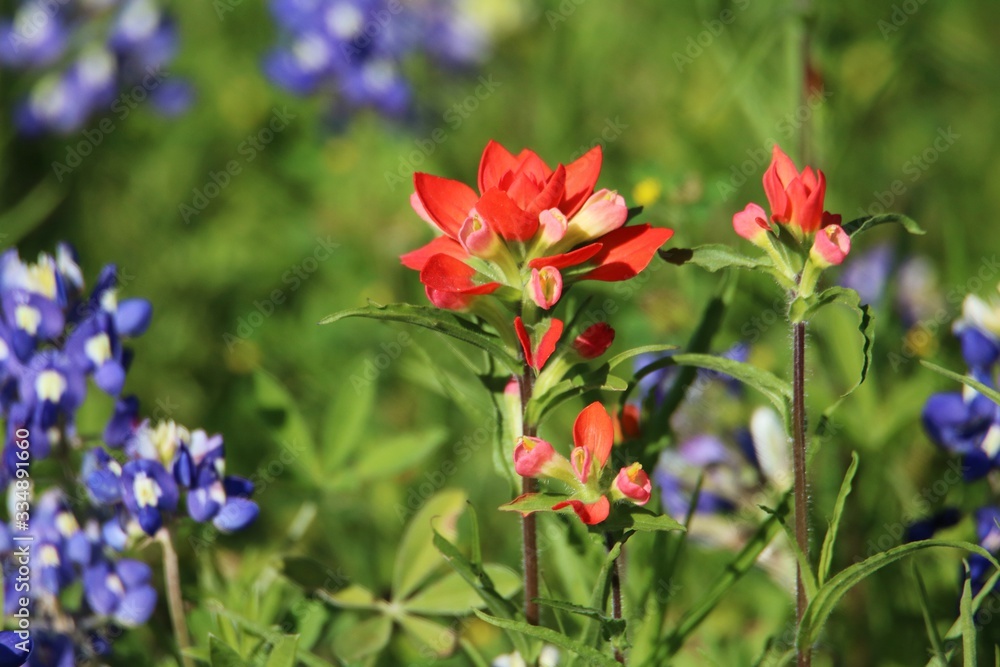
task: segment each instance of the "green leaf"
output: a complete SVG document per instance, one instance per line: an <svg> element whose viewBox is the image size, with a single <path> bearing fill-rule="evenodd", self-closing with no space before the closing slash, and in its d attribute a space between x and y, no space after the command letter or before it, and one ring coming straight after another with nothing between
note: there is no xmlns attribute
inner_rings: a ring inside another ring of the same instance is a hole
<svg viewBox="0 0 1000 667"><path fill-rule="evenodd" d="M813 643L829 616L840 600L849 590L866 578L882 568L918 551L930 548L941 547L966 550L983 556L996 567L1000 566L991 554L980 546L968 542L934 539L930 539L900 545L848 567L835 575L821 588L810 602L798 630L796 644L800 649Z"/></svg>
<svg viewBox="0 0 1000 667"><path fill-rule="evenodd" d="M925 626L934 656L939 662L942 667L946 666L948 661L945 654L941 637L934 622L930 609L930 604L925 584L918 568L914 565L913 570L918 586L917 588L920 602L921 610Z"/></svg>
<svg viewBox="0 0 1000 667"><path fill-rule="evenodd" d="M821 587L828 577L832 563L833 552L839 526L847 498L852 490L852 484L859 462L859 458L857 452L852 452L852 460L842 482L835 504L831 520L822 545L818 573L818 582Z"/></svg>
<svg viewBox="0 0 1000 667"><path fill-rule="evenodd" d="M398 620L405 632L425 651L429 651L439 658L451 654L454 650L457 640L457 634L453 629L434 621L406 614L400 614Z"/></svg>
<svg viewBox="0 0 1000 667"><path fill-rule="evenodd" d="M473 608L482 608L486 604L476 589L472 587L459 573L454 571L426 586L400 605L407 611L427 615L465 615ZM486 564L482 570L490 580L496 593L503 598L511 598L521 587L521 576L502 564Z"/></svg>
<svg viewBox="0 0 1000 667"><path fill-rule="evenodd" d="M520 496L509 502L504 504L498 508L502 511L515 511L524 514L540 511L551 511L553 505L571 498L568 494L545 493L528 493Z"/></svg>
<svg viewBox="0 0 1000 667"><path fill-rule="evenodd" d="M238 652L217 637L209 634L210 656L210 662L213 667L245 667L246 661L242 658Z"/></svg>
<svg viewBox="0 0 1000 667"><path fill-rule="evenodd" d="M485 331L470 321L432 307L403 304L382 305L371 302L368 307L339 311L321 320L319 324L331 324L346 318L357 317L399 322L425 328L471 344L482 349L494 357L516 375L524 370L520 363L511 355L498 337Z"/></svg>
<svg viewBox="0 0 1000 667"><path fill-rule="evenodd" d="M357 584L353 584L333 593L321 589L317 591L319 598L334 606L345 609L362 610L374 610L379 608L379 603L374 594L366 588Z"/></svg>
<svg viewBox="0 0 1000 667"><path fill-rule="evenodd" d="M0 230L4 231L0 239L0 247L14 246L25 236L46 219L55 209L66 195L66 191L50 179L46 179L37 184L12 207L5 211L0 211Z"/></svg>
<svg viewBox="0 0 1000 667"><path fill-rule="evenodd" d="M699 266L713 272L728 268L753 269L773 267L773 263L767 256L750 257L739 252L728 245L718 244L708 244L689 249L685 248L671 248L658 251L659 256L666 262L677 265L692 264Z"/></svg>
<svg viewBox="0 0 1000 667"><path fill-rule="evenodd" d="M608 367L613 370L626 361L642 354L656 353L660 353L678 349L678 346L661 344L662 345L650 345L633 348L618 354L611 358L607 363Z"/></svg>
<svg viewBox="0 0 1000 667"><path fill-rule="evenodd" d="M628 504L615 506L609 517L598 525L591 528L596 532L612 532L622 530L630 530L642 532L673 531L685 531L685 527L667 514L657 514L646 508Z"/></svg>
<svg viewBox="0 0 1000 667"><path fill-rule="evenodd" d="M798 299L793 303L790 309L790 317L793 322L808 321L819 309L831 304L839 304L845 306L856 316L858 323L858 330L863 335L864 341L862 348L862 366L858 380L840 396L844 398L852 393L864 382L871 364L875 332L874 323L874 315L868 305L860 303L860 297L857 292L851 289L840 287L831 287L805 301Z"/></svg>
<svg viewBox="0 0 1000 667"><path fill-rule="evenodd" d="M465 493L459 490L444 490L431 497L409 523L398 548L394 569L392 588L394 600L406 599L430 575L443 564L441 556L433 544L434 533L439 532L448 539L455 539L457 519L465 507L467 499Z"/></svg>
<svg viewBox="0 0 1000 667"><path fill-rule="evenodd" d="M476 610L475 612L478 617L486 622L501 628L514 631L530 637L536 638L564 649L587 661L589 665L597 667L620 667L619 663L610 656L600 652L552 629L530 625L525 622L505 619L492 616Z"/></svg>
<svg viewBox="0 0 1000 667"><path fill-rule="evenodd" d="M899 223L909 234L922 235L926 232L912 219L902 214L892 213L880 214L882 215L867 216L853 220L847 223L842 225L845 232L852 237L879 225L893 223Z"/></svg>
<svg viewBox="0 0 1000 667"><path fill-rule="evenodd" d="M380 614L343 629L334 637L333 646L334 654L345 661L354 662L364 657L378 653L384 649L391 638L393 621L390 617Z"/></svg>
<svg viewBox="0 0 1000 667"><path fill-rule="evenodd" d="M374 479L385 479L410 468L428 456L447 439L447 431L443 428L435 428L417 433L405 433L392 438L381 438L369 443L360 457L328 482L329 488L357 487Z"/></svg>
<svg viewBox="0 0 1000 667"><path fill-rule="evenodd" d="M962 619L958 618L951 626L945 636L945 640L951 648L946 649L944 655L944 662L938 661L936 657L932 657L926 664L925 667L941 667L946 664L951 658L955 651L955 640L960 637L962 630ZM973 612L976 612L987 599L992 599L996 585L1000 582L1000 569L997 569L985 583L980 591L973 600L971 607Z"/></svg>
<svg viewBox="0 0 1000 667"><path fill-rule="evenodd" d="M977 648L977 632L972 604L971 578L968 574L968 567L966 564L966 576L960 604L960 620L962 625L963 647L963 667L978 667Z"/></svg>
<svg viewBox="0 0 1000 667"><path fill-rule="evenodd" d="M269 654L265 667L295 667L296 661L297 648L299 640L299 635L282 635L275 643Z"/></svg>
<svg viewBox="0 0 1000 667"><path fill-rule="evenodd" d="M312 558L301 556L285 556L282 561L282 568L284 575L307 591L312 591L319 588L323 588L329 585L332 573L326 565Z"/></svg>
<svg viewBox="0 0 1000 667"><path fill-rule="evenodd" d="M301 452L301 460L297 462L298 467L317 482L321 481L323 469L317 455L317 449L311 433L299 409L296 401L279 381L269 374L258 370L253 375L253 386L256 405L269 425L269 429L278 444L288 445L293 452Z"/></svg>
<svg viewBox="0 0 1000 667"><path fill-rule="evenodd" d="M995 403L1000 404L1000 392L993 389L969 376L959 374L929 362L921 360L921 364L931 370L951 379L962 383L974 389L988 398Z"/></svg>
<svg viewBox="0 0 1000 667"><path fill-rule="evenodd" d="M621 554L623 544L620 540L612 546L606 554L592 591L588 606L595 609L606 609L611 587L611 579L618 558ZM583 628L578 643L589 648L598 645L602 628L600 624L592 623ZM578 653L569 657L567 667L573 667L582 656Z"/></svg>
<svg viewBox="0 0 1000 667"><path fill-rule="evenodd" d="M615 638L623 636L626 630L626 619L617 619L609 617L601 610L552 599L539 598L535 601L541 605L597 621L600 624L604 641L609 641Z"/></svg>
<svg viewBox="0 0 1000 667"><path fill-rule="evenodd" d="M323 454L325 468L327 472L339 471L354 454L362 449L368 442L365 437L365 427L372 414L377 383L366 379L360 382L353 382L355 377L363 378L364 370L362 364L355 364L349 374L346 368L343 375L353 381L343 383L339 391L333 392L326 409L320 448Z"/></svg>
<svg viewBox="0 0 1000 667"><path fill-rule="evenodd" d="M518 616L517 607L497 592L490 577L484 569L476 566L467 559L450 540L435 532L433 540L434 545L449 564L481 598L485 603L487 608L497 617L512 619ZM508 632L515 647L522 656L529 654L529 647L522 636L516 633Z"/></svg>

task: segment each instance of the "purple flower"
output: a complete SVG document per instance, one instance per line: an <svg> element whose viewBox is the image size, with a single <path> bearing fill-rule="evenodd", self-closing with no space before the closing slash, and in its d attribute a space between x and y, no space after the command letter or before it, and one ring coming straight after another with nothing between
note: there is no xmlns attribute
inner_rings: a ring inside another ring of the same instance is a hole
<svg viewBox="0 0 1000 667"><path fill-rule="evenodd" d="M176 483L160 462L146 459L142 459L127 462L122 469L123 500L126 507L147 535L154 535L163 524L163 512L169 513L176 510L179 494Z"/></svg>
<svg viewBox="0 0 1000 667"><path fill-rule="evenodd" d="M157 598L155 590L150 583L152 576L151 568L143 562L131 559L122 559L114 563L103 560L86 569L83 575L83 585L86 599L92 610L102 616L110 617L125 627L134 627L147 621L154 610Z"/></svg>
<svg viewBox="0 0 1000 667"><path fill-rule="evenodd" d="M31 651L32 643L29 637L23 637L14 631L0 631L0 667L18 667L26 662Z"/></svg>

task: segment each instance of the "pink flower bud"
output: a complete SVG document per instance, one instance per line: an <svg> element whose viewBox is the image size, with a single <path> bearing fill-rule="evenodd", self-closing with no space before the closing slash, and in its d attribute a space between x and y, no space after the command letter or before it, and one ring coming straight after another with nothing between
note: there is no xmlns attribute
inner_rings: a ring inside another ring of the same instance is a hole
<svg viewBox="0 0 1000 667"><path fill-rule="evenodd" d="M500 238L486 223L474 208L459 230L458 240L469 254L477 258L489 259L494 257L503 250L504 243Z"/></svg>
<svg viewBox="0 0 1000 667"><path fill-rule="evenodd" d="M543 211L539 214L539 231L537 237L541 245L546 248L553 245L562 239L566 234L568 222L566 217L558 208L554 208Z"/></svg>
<svg viewBox="0 0 1000 667"><path fill-rule="evenodd" d="M628 209L623 197L615 191L602 189L591 196L586 202L583 207L570 221L571 226L583 232L587 239L595 239L624 225L628 215Z"/></svg>
<svg viewBox="0 0 1000 667"><path fill-rule="evenodd" d="M634 463L621 469L615 480L616 495L620 494L638 505L645 505L651 497L651 482L639 463Z"/></svg>
<svg viewBox="0 0 1000 667"><path fill-rule="evenodd" d="M532 299L539 307L548 310L556 304L561 296L563 285L563 280L559 270L551 266L547 266L540 269L532 269L532 276L529 286Z"/></svg>
<svg viewBox="0 0 1000 667"><path fill-rule="evenodd" d="M600 322L589 327L574 340L573 347L579 356L588 360L594 359L604 354L614 341L615 335L614 329L606 323Z"/></svg>
<svg viewBox="0 0 1000 667"><path fill-rule="evenodd" d="M757 204L749 203L744 210L733 215L733 226L738 235L750 241L756 245L761 246L767 243L767 233L771 230L767 220L767 213Z"/></svg>
<svg viewBox="0 0 1000 667"><path fill-rule="evenodd" d="M556 454L550 443L535 437L523 436L519 439L513 455L516 473L524 477L537 477L543 474L543 470Z"/></svg>
<svg viewBox="0 0 1000 667"><path fill-rule="evenodd" d="M823 268L841 264L850 251L851 243L849 235L845 232L841 226L833 224L820 229L817 233L812 247L810 251L810 258L818 267Z"/></svg>

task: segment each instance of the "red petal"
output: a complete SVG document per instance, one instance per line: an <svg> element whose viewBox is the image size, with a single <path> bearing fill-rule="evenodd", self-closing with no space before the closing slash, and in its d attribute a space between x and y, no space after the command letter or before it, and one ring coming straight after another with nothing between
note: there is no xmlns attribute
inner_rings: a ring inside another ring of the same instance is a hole
<svg viewBox="0 0 1000 667"><path fill-rule="evenodd" d="M603 247L601 243L593 243L567 253L545 257L541 257L531 260L528 264L529 268L542 268L547 266L551 266L560 269L578 265L585 262L595 256Z"/></svg>
<svg viewBox="0 0 1000 667"><path fill-rule="evenodd" d="M593 192L600 173L603 159L601 146L596 146L581 157L566 167L566 176L565 195L559 208L569 217L575 214L583 205Z"/></svg>
<svg viewBox="0 0 1000 667"><path fill-rule="evenodd" d="M544 161L535 152L528 149L524 149L517 155L517 162L513 170L516 174L523 172L532 175L537 182L544 183L553 172Z"/></svg>
<svg viewBox="0 0 1000 667"><path fill-rule="evenodd" d="M457 238L458 232L477 200L477 196L474 190L461 182L418 172L414 176L414 185L421 204L431 218L444 233L453 238Z"/></svg>
<svg viewBox="0 0 1000 667"><path fill-rule="evenodd" d="M532 361L531 342L530 337L520 317L516 315L514 322L515 331L522 348L525 360L528 365L533 367Z"/></svg>
<svg viewBox="0 0 1000 667"><path fill-rule="evenodd" d="M606 519L610 512L610 504L606 497L602 496L599 500L589 504L585 504L577 500L569 500L558 503L552 506L552 510L557 510L567 507L571 507L585 524L590 525L594 525L600 523Z"/></svg>
<svg viewBox="0 0 1000 667"><path fill-rule="evenodd" d="M580 412L574 424L574 446L588 448L601 468L603 468L610 454L614 438L614 427L612 419L603 405L599 402L594 402Z"/></svg>
<svg viewBox="0 0 1000 667"><path fill-rule="evenodd" d="M581 279L613 282L630 279L638 274L649 264L656 252L673 234L672 230L664 228L654 228L647 225L639 225L619 228L601 237L602 249L591 260L597 267L583 276Z"/></svg>
<svg viewBox="0 0 1000 667"><path fill-rule="evenodd" d="M424 246L401 256L401 263L408 268L421 271L432 256L438 254L448 255L460 260L469 259L469 253L456 241L445 235L434 239Z"/></svg>
<svg viewBox="0 0 1000 667"><path fill-rule="evenodd" d="M553 318L548 329L546 331L539 342L534 354L535 367L538 371L543 367L554 351L563 331L564 325L561 320Z"/></svg>
<svg viewBox="0 0 1000 667"><path fill-rule="evenodd" d="M497 187L504 174L514 169L518 160L507 149L497 142L491 139L484 150L479 167L478 178L478 186L481 194L486 192L489 188Z"/></svg>
<svg viewBox="0 0 1000 667"><path fill-rule="evenodd" d="M534 198L525 210L528 215L537 218L542 211L558 206L564 195L565 190L566 174L565 168L560 164L549 178L544 187Z"/></svg>
<svg viewBox="0 0 1000 667"><path fill-rule="evenodd" d="M454 257L444 254L438 254L430 257L426 262L420 274L420 280L427 287L434 290L453 293L474 295L491 293L501 286L499 282L492 282L478 284L474 282L474 278L479 275L476 270Z"/></svg>
<svg viewBox="0 0 1000 667"><path fill-rule="evenodd" d="M506 240L527 241L532 239L537 232L539 225L538 216L530 216L517 206L507 194L496 188L492 188L485 193L475 205L475 209L491 228Z"/></svg>

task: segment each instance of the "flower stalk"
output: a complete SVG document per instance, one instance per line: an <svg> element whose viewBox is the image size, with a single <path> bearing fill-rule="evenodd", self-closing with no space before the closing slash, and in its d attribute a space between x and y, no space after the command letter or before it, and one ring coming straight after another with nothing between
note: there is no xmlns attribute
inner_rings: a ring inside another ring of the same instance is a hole
<svg viewBox="0 0 1000 667"><path fill-rule="evenodd" d="M539 597L539 574L537 540L537 517L532 513L522 515L522 541L524 608L526 622L532 625L539 625L540 613L538 604L535 600ZM526 417L527 406L532 396L534 377L532 368L526 364L522 375L519 380L521 395L522 421L522 436L533 437L537 435L537 425L529 422ZM522 477L522 494L538 492L538 481L531 477Z"/></svg>
<svg viewBox="0 0 1000 667"><path fill-rule="evenodd" d="M798 548L805 557L805 561L809 563L808 504L808 490L806 464L806 440L805 436L806 416L804 398L805 390L805 322L796 322L792 324L793 346L793 408L792 413L793 441L794 501L794 513L795 535ZM802 623L808 603L801 568L801 562L797 562L797 584L796 617L798 626ZM799 652L797 659L798 667L809 667L811 663L811 650L808 646Z"/></svg>
<svg viewBox="0 0 1000 667"><path fill-rule="evenodd" d="M169 611L174 634L177 641L183 667L194 667L194 662L188 654L191 645L191 641L184 614L178 558L168 529L164 527L159 530L156 536L162 547L163 553L164 579Z"/></svg>

